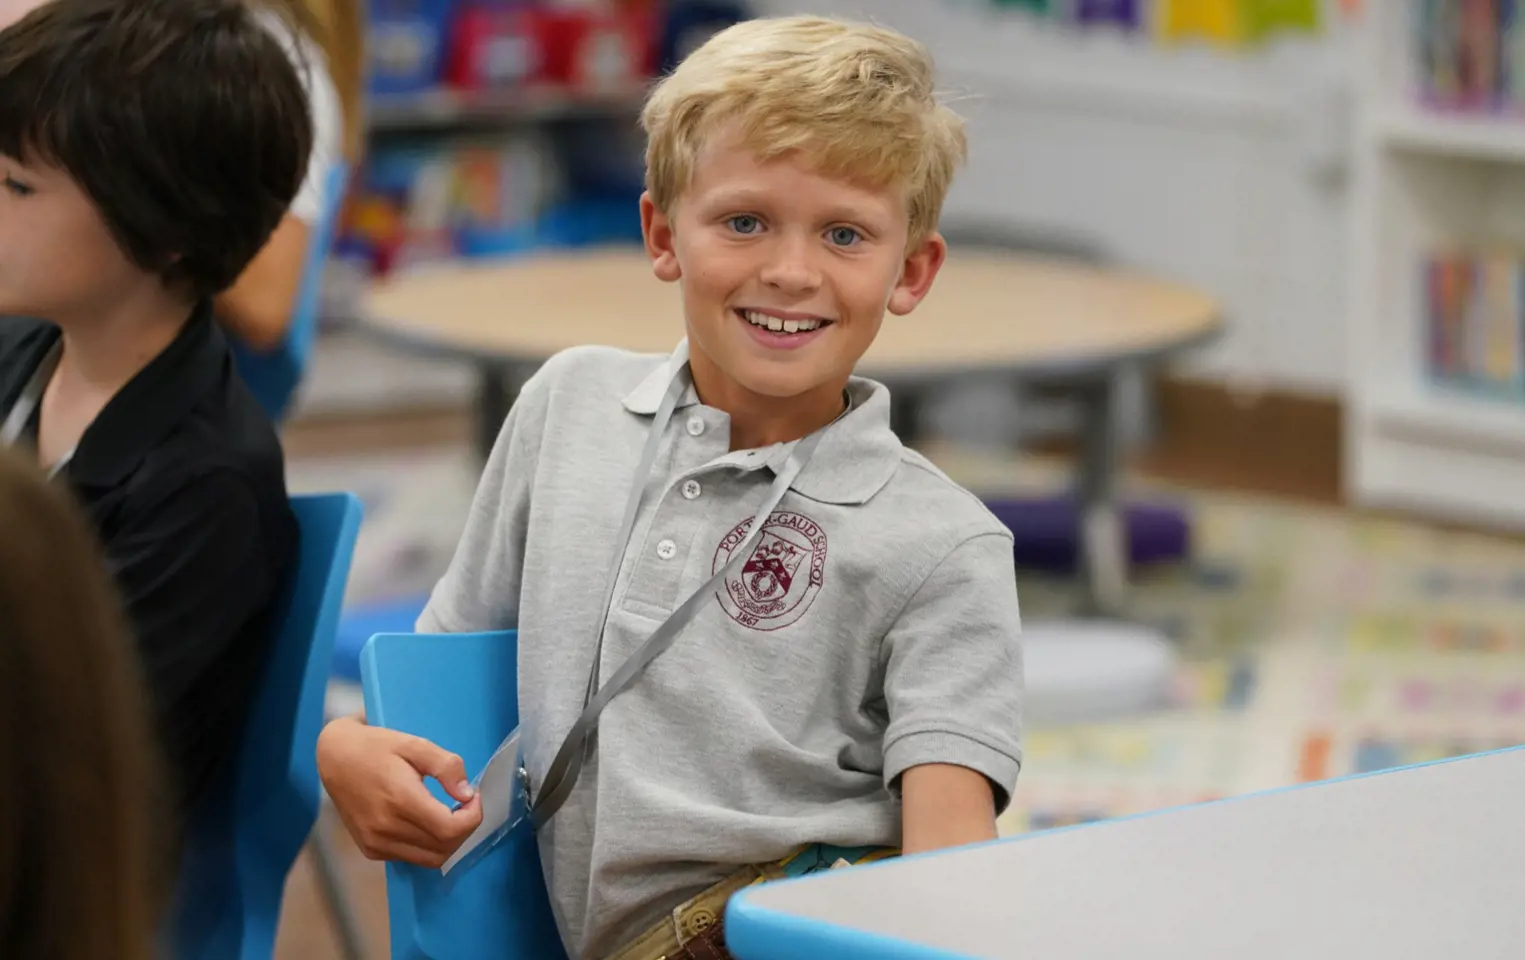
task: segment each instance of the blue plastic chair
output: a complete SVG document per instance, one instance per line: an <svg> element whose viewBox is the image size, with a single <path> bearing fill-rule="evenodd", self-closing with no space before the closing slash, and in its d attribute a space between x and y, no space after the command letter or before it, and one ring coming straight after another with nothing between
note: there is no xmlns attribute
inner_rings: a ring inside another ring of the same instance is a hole
<svg viewBox="0 0 1525 960"><path fill-rule="evenodd" d="M354 683L360 683L360 659L363 649L373 636L384 633L408 633L413 630L429 599L428 592L392 598L346 607L342 612L334 647L334 658L332 671L334 678Z"/></svg>
<svg viewBox="0 0 1525 960"><path fill-rule="evenodd" d="M231 343L237 369L248 387L272 421L279 423L283 420L309 363L319 324L320 298L324 270L332 244L348 181L349 167L341 162L331 169L325 182L323 213L309 234L309 250L285 342L270 352L257 352L236 341Z"/></svg>
<svg viewBox="0 0 1525 960"><path fill-rule="evenodd" d="M362 515L360 500L348 493L294 497L292 503L301 536L295 574L281 602L280 624L237 757L219 789L190 824L168 931L172 955L183 960L270 960L287 873L312 830L318 810L319 783L314 750L320 730L335 629Z"/></svg>
<svg viewBox="0 0 1525 960"><path fill-rule="evenodd" d="M381 634L371 638L361 655L361 673L368 722L423 737L461 756L471 777L478 775L504 736L517 726L517 632L443 635ZM392 960L566 960L552 911L533 834L507 839L469 871L446 884L439 871L398 863L386 864ZM453 803L435 781L427 780L430 789L440 802Z"/></svg>

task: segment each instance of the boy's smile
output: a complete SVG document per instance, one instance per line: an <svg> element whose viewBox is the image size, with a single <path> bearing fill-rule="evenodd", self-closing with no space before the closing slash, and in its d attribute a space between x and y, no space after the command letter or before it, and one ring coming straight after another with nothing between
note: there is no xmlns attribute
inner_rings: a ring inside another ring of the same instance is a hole
<svg viewBox="0 0 1525 960"><path fill-rule="evenodd" d="M826 318L797 312L739 307L733 311L750 325L751 331L760 344L769 349L794 349L814 340L816 336L824 332L832 321Z"/></svg>
<svg viewBox="0 0 1525 960"><path fill-rule="evenodd" d="M750 429L747 422L774 421L785 436L760 436L766 443L794 439L832 420L841 410L841 392L854 367L876 337L885 312L908 314L926 294L946 253L941 237L934 236L908 252L909 221L904 190L855 184L820 172L795 153L766 161L724 129L700 150L693 179L668 216L647 197L642 200L643 227L657 277L681 285L693 375L703 401L732 414L734 431Z"/></svg>

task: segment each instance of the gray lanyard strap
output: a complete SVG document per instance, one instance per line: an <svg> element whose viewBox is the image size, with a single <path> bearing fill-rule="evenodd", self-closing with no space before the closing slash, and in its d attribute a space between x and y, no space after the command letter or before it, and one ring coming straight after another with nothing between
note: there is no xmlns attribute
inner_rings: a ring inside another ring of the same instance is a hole
<svg viewBox="0 0 1525 960"><path fill-rule="evenodd" d="M597 688L597 671L617 573L625 551L647 478L667 422L687 382L679 372L656 416L626 512L623 535L616 548L609 575L605 605L589 683L589 694L582 712L569 731L547 771L538 801L533 804L532 814L537 828L549 821L571 793L584 763L587 745L603 709L675 640L681 630L692 620L699 607L733 569L744 560L768 518L813 455L824 431L816 432L798 442L768 491L765 501L754 516L746 537L732 552L729 561L679 606L601 688Z"/></svg>
<svg viewBox="0 0 1525 960"><path fill-rule="evenodd" d="M642 502L645 486L655 462L663 436L678 402L690 384L687 372L687 346L685 341L674 354L673 361L678 367L655 414L629 496L620 531L607 573L601 616L599 620L593 660L584 700L584 708L591 702L596 692L604 635L621 564Z"/></svg>
<svg viewBox="0 0 1525 960"><path fill-rule="evenodd" d="M0 448L13 447L20 439L39 404L49 381L57 367L61 353L61 346L55 344L35 370L0 426ZM74 453L72 449L49 470L49 478L56 475L68 464Z"/></svg>

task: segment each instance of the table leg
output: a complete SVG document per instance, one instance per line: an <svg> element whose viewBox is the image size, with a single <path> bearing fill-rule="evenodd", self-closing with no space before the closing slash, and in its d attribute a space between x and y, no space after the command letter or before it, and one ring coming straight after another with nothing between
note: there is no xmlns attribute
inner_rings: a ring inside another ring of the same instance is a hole
<svg viewBox="0 0 1525 960"><path fill-rule="evenodd" d="M1084 613L1091 615L1114 616L1121 612L1127 588L1127 544L1116 493L1119 446L1118 428L1114 398L1117 391L1117 379L1111 375L1081 387L1079 394L1082 407L1081 455L1076 477L1080 521Z"/></svg>
<svg viewBox="0 0 1525 960"><path fill-rule="evenodd" d="M517 386L509 365L492 361L481 361L478 365L478 390L475 428L477 453L482 462L486 462L516 396Z"/></svg>

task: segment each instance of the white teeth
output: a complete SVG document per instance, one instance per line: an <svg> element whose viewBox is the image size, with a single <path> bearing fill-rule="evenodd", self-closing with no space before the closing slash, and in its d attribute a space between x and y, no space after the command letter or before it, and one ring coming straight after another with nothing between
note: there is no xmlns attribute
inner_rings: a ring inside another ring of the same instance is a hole
<svg viewBox="0 0 1525 960"><path fill-rule="evenodd" d="M745 311L743 314L746 320L754 325L768 329L774 332L792 333L813 331L821 326L823 321L817 319L799 320L784 320L756 311Z"/></svg>

